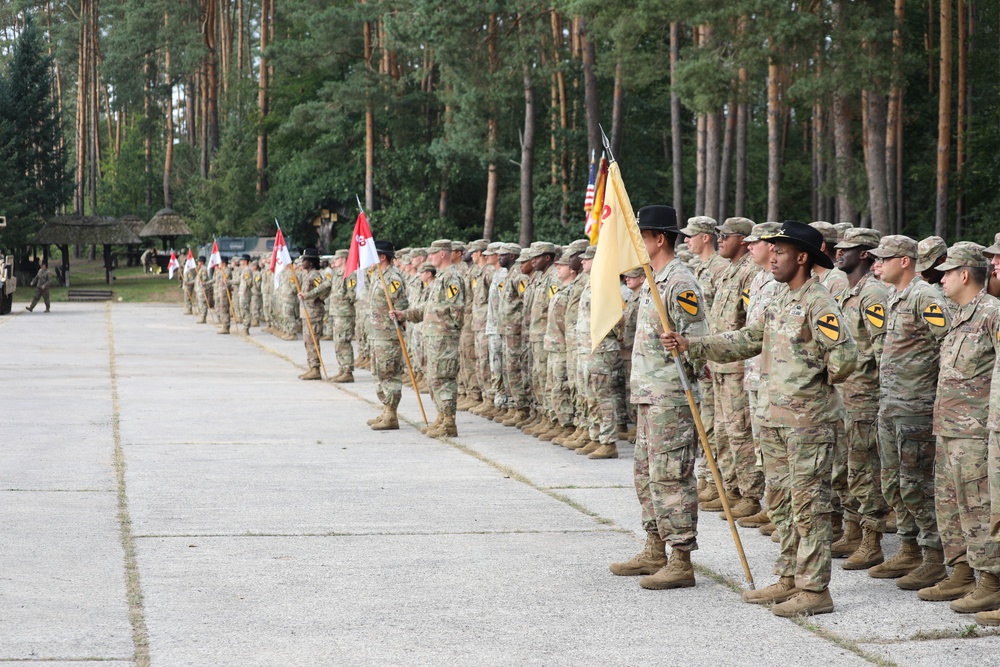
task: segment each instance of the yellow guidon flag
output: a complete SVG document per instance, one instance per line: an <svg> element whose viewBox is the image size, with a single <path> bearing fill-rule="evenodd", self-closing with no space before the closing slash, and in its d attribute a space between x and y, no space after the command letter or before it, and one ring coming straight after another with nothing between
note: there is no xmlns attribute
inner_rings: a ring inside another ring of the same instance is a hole
<svg viewBox="0 0 1000 667"><path fill-rule="evenodd" d="M591 269L591 320L590 327L593 350L622 318L624 307L620 285L620 274L649 263L649 258L626 190L616 161L612 161L609 167L600 217L600 227L596 252Z"/></svg>

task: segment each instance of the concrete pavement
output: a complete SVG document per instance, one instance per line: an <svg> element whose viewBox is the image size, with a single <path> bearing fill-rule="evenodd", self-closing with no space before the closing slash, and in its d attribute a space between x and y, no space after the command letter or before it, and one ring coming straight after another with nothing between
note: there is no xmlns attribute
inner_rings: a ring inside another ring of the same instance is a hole
<svg viewBox="0 0 1000 667"><path fill-rule="evenodd" d="M619 460L593 461L466 413L458 415L460 437L446 441L426 438L413 427L420 417L412 391L404 388L401 431L374 433L364 423L378 412L370 375L358 371L353 386L298 381L305 355L303 345L263 334L219 336L211 325L198 325L177 306L59 303L50 314L17 312L0 321L0 664L77 665L482 665L995 665L1000 638L940 604L925 603L889 582L834 568L835 613L794 623L738 600L743 577L726 523L710 512L700 515L697 588L652 593L607 572L608 562L629 558L641 545L638 507L631 484L631 447L621 443ZM754 531L740 530L758 587L769 584L776 545ZM885 540L889 554L899 546L892 535ZM327 347L327 368L336 372L332 351ZM424 395L429 419L436 413Z"/></svg>

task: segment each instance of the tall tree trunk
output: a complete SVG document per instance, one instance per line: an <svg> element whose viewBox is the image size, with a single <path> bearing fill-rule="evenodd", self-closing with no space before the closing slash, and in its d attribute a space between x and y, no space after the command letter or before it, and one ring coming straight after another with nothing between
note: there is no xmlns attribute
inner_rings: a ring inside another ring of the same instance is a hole
<svg viewBox="0 0 1000 667"><path fill-rule="evenodd" d="M523 65L523 77L525 104L524 129L521 145L520 186L521 221L520 226L520 242L522 246L530 245L533 234L533 174L535 142L535 92L530 65ZM483 237L491 241L493 237Z"/></svg>
<svg viewBox="0 0 1000 667"><path fill-rule="evenodd" d="M937 157L937 177L935 219L935 235L945 237L948 229L948 212L951 124L952 60L952 11L951 0L942 0L940 4L940 56Z"/></svg>
<svg viewBox="0 0 1000 667"><path fill-rule="evenodd" d="M582 68L584 83L585 111L587 127L588 147L587 155L595 151L601 152L602 146L600 127L600 111L596 72L596 51L593 41L589 39L586 33L586 23L581 20L581 38L583 50Z"/></svg>
<svg viewBox="0 0 1000 667"><path fill-rule="evenodd" d="M965 14L965 0L957 0L956 12L958 23L958 82L956 120L956 178L958 186L956 201L955 238L962 238L964 230L964 200L963 169L965 160L966 144L966 134L967 70L967 30L968 26Z"/></svg>
<svg viewBox="0 0 1000 667"><path fill-rule="evenodd" d="M865 129L866 137L865 142L868 148L866 156L866 166L869 196L869 205L872 227L887 236L892 230L892 221L889 214L888 197L888 181L886 171L886 147L887 103L881 79L877 77L872 83L872 89L867 91L865 97L867 107ZM870 56L877 58L878 54L873 47Z"/></svg>
<svg viewBox="0 0 1000 667"><path fill-rule="evenodd" d="M164 208L172 208L172 171L174 148L173 94L173 85L170 46L167 42L164 53L164 68L167 85L166 104L166 141L164 163L163 186ZM169 13L164 12L164 26L169 27Z"/></svg>
<svg viewBox="0 0 1000 667"><path fill-rule="evenodd" d="M265 124L269 111L269 92L270 78L269 60L266 54L269 46L273 0L262 0L261 11L260 36L260 57L258 95L259 121L256 167L257 171L257 191L259 195L265 194L269 188L267 169L268 169L268 138L265 128ZM213 84L210 74L208 84L210 88ZM209 124L213 122L210 115ZM372 206L368 203L369 211Z"/></svg>
<svg viewBox="0 0 1000 667"><path fill-rule="evenodd" d="M835 159L836 167L835 174L837 190L837 222L856 222L856 213L851 200L850 173L852 169L853 159L850 106L846 97L838 92L834 92L832 110L833 119Z"/></svg>
<svg viewBox="0 0 1000 667"><path fill-rule="evenodd" d="M722 130L721 114L718 110L706 115L705 185L705 215L721 220L719 213L720 181L721 139Z"/></svg>
<svg viewBox="0 0 1000 667"><path fill-rule="evenodd" d="M706 131L707 120L705 113L699 113L696 117L696 148L695 152L696 164L696 176L695 205L694 216L705 215L705 181Z"/></svg>
<svg viewBox="0 0 1000 667"><path fill-rule="evenodd" d="M491 158L488 169L486 208L484 214L483 238L492 240L494 233L497 201L499 186L499 174L496 155L496 147L498 139L499 130L497 117L491 115L488 121L488 148ZM491 13L488 22L487 46L489 62L489 70L491 75L495 75L499 68L498 33L499 27L497 13Z"/></svg>
<svg viewBox="0 0 1000 667"><path fill-rule="evenodd" d="M724 139L723 143L719 183L718 214L720 220L724 220L728 217L729 211L730 189L732 170L733 149L735 140L737 110L736 99L731 99L726 116Z"/></svg>
<svg viewBox="0 0 1000 667"><path fill-rule="evenodd" d="M619 160L620 156L623 126L624 106L624 91L622 83L622 65L620 56L616 62L613 95L612 120L610 144L612 154Z"/></svg>
<svg viewBox="0 0 1000 667"><path fill-rule="evenodd" d="M370 212L374 207L374 104L369 91L366 95L365 128L365 206ZM371 77L374 68L372 63L374 52L371 22L365 21L363 28L365 66Z"/></svg>
<svg viewBox="0 0 1000 667"><path fill-rule="evenodd" d="M679 47L680 31L678 22L670 22L670 106L671 128L673 199L673 205L679 222L685 220L683 209L683 183L681 127L681 109L679 96L677 92L677 85L676 68L679 57Z"/></svg>
<svg viewBox="0 0 1000 667"><path fill-rule="evenodd" d="M779 92L779 78L780 74L776 56L774 52L778 47L773 37L768 39L772 53L769 57L767 86L768 96L767 108L768 118L768 189L767 220L772 221L779 220L780 175L781 115Z"/></svg>
<svg viewBox="0 0 1000 667"><path fill-rule="evenodd" d="M89 107L87 99L87 94L90 89L88 82L89 72L88 64L89 26L90 0L80 0L79 24L77 96L74 143L76 148L75 172L74 183L74 214L83 216L85 205L85 190L87 159L87 111Z"/></svg>
<svg viewBox="0 0 1000 667"><path fill-rule="evenodd" d="M749 109L746 100L749 74L745 68L740 68L739 73L739 84L737 110L736 146L736 173L735 178L736 182L734 212L735 216L745 216L746 196L747 161L747 128L749 120Z"/></svg>
<svg viewBox="0 0 1000 667"><path fill-rule="evenodd" d="M901 161L900 157L901 143L896 140L901 137L902 103L902 87L903 79L902 66L903 46L902 35L905 7L905 0L894 0L894 25L892 41L891 85L887 116L886 139L886 172L889 185L887 189L889 204L889 215L892 222L892 232L897 233L902 230L903 224Z"/></svg>
<svg viewBox="0 0 1000 667"><path fill-rule="evenodd" d="M218 78L218 24L217 5L215 0L206 0L203 12L203 41L206 52L205 58L207 79L205 83L207 88L209 143L211 156L218 150L219 142L218 93L219 89ZM262 33L272 11L274 0L263 0L268 12L262 11ZM262 55L261 64L263 68L266 61ZM262 52L264 43L262 36Z"/></svg>

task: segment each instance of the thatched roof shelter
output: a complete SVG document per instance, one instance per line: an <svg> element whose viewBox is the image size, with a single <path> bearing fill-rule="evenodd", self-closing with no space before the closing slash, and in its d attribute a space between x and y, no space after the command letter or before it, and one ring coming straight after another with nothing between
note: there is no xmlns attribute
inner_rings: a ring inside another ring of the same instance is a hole
<svg viewBox="0 0 1000 667"><path fill-rule="evenodd" d="M84 245L117 244L121 245L140 244L142 241L135 232L116 218L110 217L82 216L55 216L48 219L45 224L28 242L33 245Z"/></svg>
<svg viewBox="0 0 1000 667"><path fill-rule="evenodd" d="M192 234L191 230L181 217L181 216L171 209L165 208L157 212L139 233L139 237L152 237L173 238Z"/></svg>
<svg viewBox="0 0 1000 667"><path fill-rule="evenodd" d="M137 235L139 235L146 225L146 222L139 216L131 214L120 217L120 221L132 230Z"/></svg>

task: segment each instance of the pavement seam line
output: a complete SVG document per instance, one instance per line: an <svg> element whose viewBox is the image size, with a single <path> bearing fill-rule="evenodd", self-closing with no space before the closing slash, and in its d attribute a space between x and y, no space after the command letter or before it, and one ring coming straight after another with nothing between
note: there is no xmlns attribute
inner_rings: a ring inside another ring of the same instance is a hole
<svg viewBox="0 0 1000 667"><path fill-rule="evenodd" d="M339 537L415 537L438 536L458 536L477 535L481 536L504 535L552 535L603 534L615 531L596 527L592 529L580 530L504 530L458 531L443 531L439 532L423 531L399 532L343 532L339 531L304 533L281 533L259 532L231 533L148 534L134 535L134 539L195 539L199 538L210 539L249 538L267 537L282 538L289 537L316 538Z"/></svg>
<svg viewBox="0 0 1000 667"><path fill-rule="evenodd" d="M120 532L120 540L124 554L125 579L128 608L134 648L134 660L136 667L150 667L150 656L148 630L145 617L144 602L137 562L136 547L128 505L125 474L126 466L120 431L120 405L111 303L107 302L106 311L112 405L112 432L114 447L114 464L117 486L117 515Z"/></svg>

